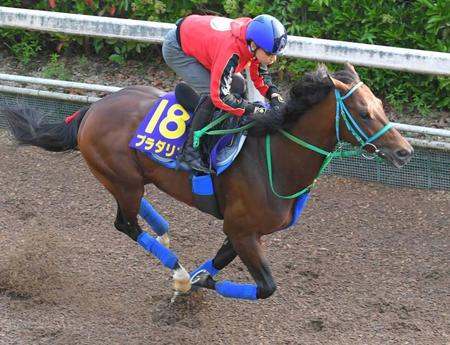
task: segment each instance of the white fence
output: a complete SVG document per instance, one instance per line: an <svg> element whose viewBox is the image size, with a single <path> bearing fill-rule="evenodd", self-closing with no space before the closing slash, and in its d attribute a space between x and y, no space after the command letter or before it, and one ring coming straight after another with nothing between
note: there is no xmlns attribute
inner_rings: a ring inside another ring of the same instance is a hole
<svg viewBox="0 0 450 345"><path fill-rule="evenodd" d="M439 75L450 76L450 54L446 53L363 44L293 36L289 36L286 56L326 62L333 62L340 63L348 61L356 65ZM173 24L113 18L32 10L16 8L0 7L0 27L19 28L27 30L33 30L64 33L68 34L130 40L145 42L161 43L166 32L175 26Z"/></svg>
<svg viewBox="0 0 450 345"><path fill-rule="evenodd" d="M347 61L357 65L446 76L450 76L450 54L437 52L344 42L293 36L289 36L286 56L303 58L311 60L340 63ZM175 26L173 24L112 18L22 9L16 8L0 7L0 27L17 28L50 32L138 41L143 42L161 43L166 32ZM45 97L64 98L76 101L91 102L95 101L97 97L69 95L66 97L62 94L39 90L25 89L8 86L0 86L0 91L12 93L19 93ZM400 124L394 124L397 129L404 131L448 138L450 137L450 131ZM14 81L56 86L68 82L53 81L45 79L6 75L2 74L0 79ZM450 150L450 143L424 139L409 138L413 145ZM73 88L112 92L118 88L100 85L90 86L86 84L69 82Z"/></svg>

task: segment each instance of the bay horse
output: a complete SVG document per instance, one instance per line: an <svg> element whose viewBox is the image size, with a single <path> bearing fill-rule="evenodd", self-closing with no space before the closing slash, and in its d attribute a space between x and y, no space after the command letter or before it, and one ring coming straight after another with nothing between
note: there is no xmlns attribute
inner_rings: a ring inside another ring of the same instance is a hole
<svg viewBox="0 0 450 345"><path fill-rule="evenodd" d="M16 108L7 110L7 117L12 133L19 142L39 146L47 150L60 151L79 149L91 172L114 197L117 203L117 214L114 226L157 257L166 266L173 270L175 291L187 292L192 285L216 290L221 296L248 299L264 299L272 295L277 288L261 245L261 237L282 229L290 224L296 211L296 197L310 189L319 173L329 161L335 147L343 141L365 148L397 168L407 164L414 149L387 120L382 103L360 79L353 66L347 63L343 70L330 74L324 65L309 73L291 87L285 106L281 107L275 118L261 117L254 128L249 130L245 144L231 167L219 176L213 177L217 199L223 219L224 242L213 259L206 262L190 275L182 265L179 259L164 245L142 230L137 218L138 213L153 226L159 240L168 240L167 227L164 221L143 197L145 185L151 183L164 192L187 205L195 206L189 172L167 168L128 146L131 138L148 111L165 92L146 86L131 86L111 94L81 110L73 121L53 124L45 123L34 109ZM215 281L215 275L233 261L238 255L257 284L245 284ZM302 192L289 195L298 190Z"/></svg>

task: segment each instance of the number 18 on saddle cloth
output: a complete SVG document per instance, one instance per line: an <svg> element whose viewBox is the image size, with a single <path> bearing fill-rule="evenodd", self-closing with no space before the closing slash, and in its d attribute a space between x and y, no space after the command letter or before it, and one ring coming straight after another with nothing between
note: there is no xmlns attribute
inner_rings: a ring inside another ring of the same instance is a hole
<svg viewBox="0 0 450 345"><path fill-rule="evenodd" d="M130 143L129 147L139 150L146 154L152 154L164 159L175 160L179 151L187 139L188 132L187 131L192 120L192 113L189 113L182 105L178 103L174 91L161 97L149 112L139 126Z"/></svg>

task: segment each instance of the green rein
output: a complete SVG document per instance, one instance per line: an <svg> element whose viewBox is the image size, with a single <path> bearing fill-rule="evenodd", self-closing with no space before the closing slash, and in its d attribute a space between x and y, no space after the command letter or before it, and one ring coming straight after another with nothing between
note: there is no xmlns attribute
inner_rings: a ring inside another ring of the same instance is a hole
<svg viewBox="0 0 450 345"><path fill-rule="evenodd" d="M290 195L281 195L275 189L273 181L273 175L271 151L271 134L266 134L266 158L269 182L272 192L278 197L284 199L293 199L311 190L316 181L328 166L334 158L341 158L364 155L366 151L362 148L366 145L370 143L384 134L392 128L392 124L388 123L380 130L371 137L367 137L357 124L344 103L343 100L347 98L364 83L360 82L354 86L342 97L339 91L335 88L336 102L336 135L338 143L335 150L331 152L324 150L306 142L294 136L283 129L279 129L280 133L293 142L301 146L325 156L325 158L313 183L297 192ZM224 120L233 115L226 113L221 116L200 130L194 132L194 148L198 147L200 143L200 138L204 135L221 135L238 133L250 128L256 123L252 122L238 128L226 130L209 130ZM342 144L339 133L339 124L341 116L345 124L348 129L358 141L360 145L359 149L343 151ZM379 152L375 145L371 144L375 148L375 152Z"/></svg>

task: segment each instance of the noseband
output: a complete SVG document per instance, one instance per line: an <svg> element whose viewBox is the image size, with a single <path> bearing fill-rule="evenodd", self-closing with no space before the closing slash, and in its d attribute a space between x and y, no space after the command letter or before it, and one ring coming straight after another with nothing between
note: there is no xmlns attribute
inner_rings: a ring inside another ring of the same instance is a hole
<svg viewBox="0 0 450 345"><path fill-rule="evenodd" d="M269 179L269 183L273 193L278 197L284 199L293 199L309 191L312 187L317 179L323 172L331 162L333 158L337 157L341 158L353 156L362 156L367 159L372 159L376 157L380 151L372 142L383 135L393 126L390 122L369 138L359 126L345 105L344 100L352 95L364 82L359 82L354 86L343 96L335 88L336 104L336 112L335 121L337 145L335 151L330 152L317 147L302 140L294 136L285 130L281 129L279 130L285 137L301 146L316 152L325 156L325 159L320 168L317 176L312 184L291 195L280 195L275 189L273 183L272 165L270 145L270 133L266 137L266 157ZM342 149L343 143L340 137L340 120L341 116L348 129L360 144L359 149L344 151ZM374 151L371 155L363 148L368 146L372 147Z"/></svg>
<svg viewBox="0 0 450 345"><path fill-rule="evenodd" d="M343 96L340 94L339 90L335 89L336 105L336 136L338 144L338 148L342 146L342 142L340 138L340 118L342 118L347 128L352 134L356 140L360 143L361 148L368 146L372 148L375 151L370 155L366 152L362 153L362 156L368 159L373 159L380 151L372 142L392 128L392 124L388 123L376 133L370 137L367 136L359 126L349 111L344 102L344 100L353 94L364 83L360 81L354 86Z"/></svg>

